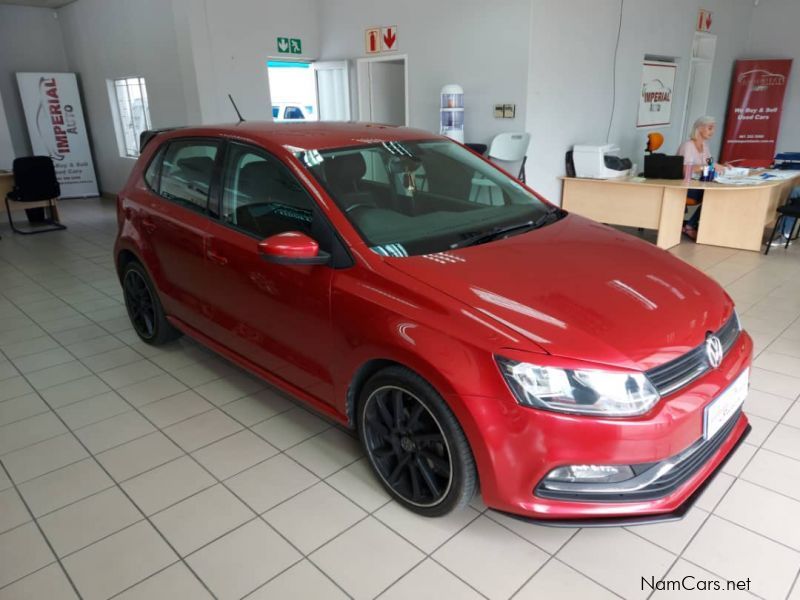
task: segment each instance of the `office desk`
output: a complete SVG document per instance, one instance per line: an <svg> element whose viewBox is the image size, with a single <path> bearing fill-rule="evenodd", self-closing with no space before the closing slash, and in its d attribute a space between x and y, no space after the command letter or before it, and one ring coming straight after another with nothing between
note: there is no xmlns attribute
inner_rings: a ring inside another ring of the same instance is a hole
<svg viewBox="0 0 800 600"><path fill-rule="evenodd" d="M608 180L584 179L563 177L562 207L569 211L608 224L658 230L657 245L662 248L669 248L680 243L686 194L689 189L703 189L704 193L697 243L756 251L761 249L766 228L775 223L777 207L784 202L795 185L800 185L800 175L784 180L769 180L759 184L746 186L699 182L686 183L681 180L667 180L632 178Z"/></svg>
<svg viewBox="0 0 800 600"><path fill-rule="evenodd" d="M4 203L6 194L13 189L14 181L13 173L12 172L0 170L0 204Z"/></svg>

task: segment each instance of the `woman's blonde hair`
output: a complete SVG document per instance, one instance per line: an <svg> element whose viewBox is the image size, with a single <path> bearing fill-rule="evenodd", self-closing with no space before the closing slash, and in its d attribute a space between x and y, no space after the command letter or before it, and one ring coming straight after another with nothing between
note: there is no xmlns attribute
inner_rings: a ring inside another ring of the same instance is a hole
<svg viewBox="0 0 800 600"><path fill-rule="evenodd" d="M708 125L716 125L716 119L711 116L701 116L695 121L692 130L691 136L692 141L697 139L697 131L700 127Z"/></svg>

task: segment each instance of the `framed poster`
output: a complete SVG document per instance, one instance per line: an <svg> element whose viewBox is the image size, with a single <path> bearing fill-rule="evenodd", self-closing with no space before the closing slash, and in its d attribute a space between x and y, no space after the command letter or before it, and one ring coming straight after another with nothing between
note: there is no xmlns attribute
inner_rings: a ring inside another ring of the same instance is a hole
<svg viewBox="0 0 800 600"><path fill-rule="evenodd" d="M98 196L98 188L75 73L16 73L17 79L33 153L37 155L50 156L53 161L57 178L60 185L62 198Z"/></svg>
<svg viewBox="0 0 800 600"><path fill-rule="evenodd" d="M673 63L646 61L643 64L641 87L638 110L637 127L649 127L669 125L671 121L671 111L673 99L673 95L677 66Z"/></svg>
<svg viewBox="0 0 800 600"><path fill-rule="evenodd" d="M766 167L772 164L775 153L785 92L793 59L762 59L760 60L736 60L731 87L721 155L721 160L745 167Z"/></svg>

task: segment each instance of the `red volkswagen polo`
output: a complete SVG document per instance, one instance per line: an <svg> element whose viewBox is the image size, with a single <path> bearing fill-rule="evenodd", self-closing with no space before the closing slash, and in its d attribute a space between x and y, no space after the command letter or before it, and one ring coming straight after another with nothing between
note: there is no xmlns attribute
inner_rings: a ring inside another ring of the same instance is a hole
<svg viewBox="0 0 800 600"><path fill-rule="evenodd" d="M142 154L118 200L119 229L115 257L131 321L142 341L162 345L183 332L298 398L339 423L357 431L376 476L396 500L421 515L439 516L467 503L479 487L486 505L496 509L549 522L629 523L679 517L750 428L741 408L747 389L753 342L741 328L730 297L713 280L653 245L562 210L459 144L424 131L367 124L300 123L296 124L242 123L146 133Z"/></svg>

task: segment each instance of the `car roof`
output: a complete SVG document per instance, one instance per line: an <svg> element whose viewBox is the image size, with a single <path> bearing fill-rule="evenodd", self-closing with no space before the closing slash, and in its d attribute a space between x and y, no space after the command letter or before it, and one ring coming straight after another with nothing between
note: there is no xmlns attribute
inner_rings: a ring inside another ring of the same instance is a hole
<svg viewBox="0 0 800 600"><path fill-rule="evenodd" d="M169 137L198 136L222 136L241 139L266 145L279 145L291 150L317 150L348 147L392 141L408 141L426 139L446 139L441 136L419 129L372 123L346 122L328 122L310 121L286 123L244 121L237 123L182 128L171 132Z"/></svg>

